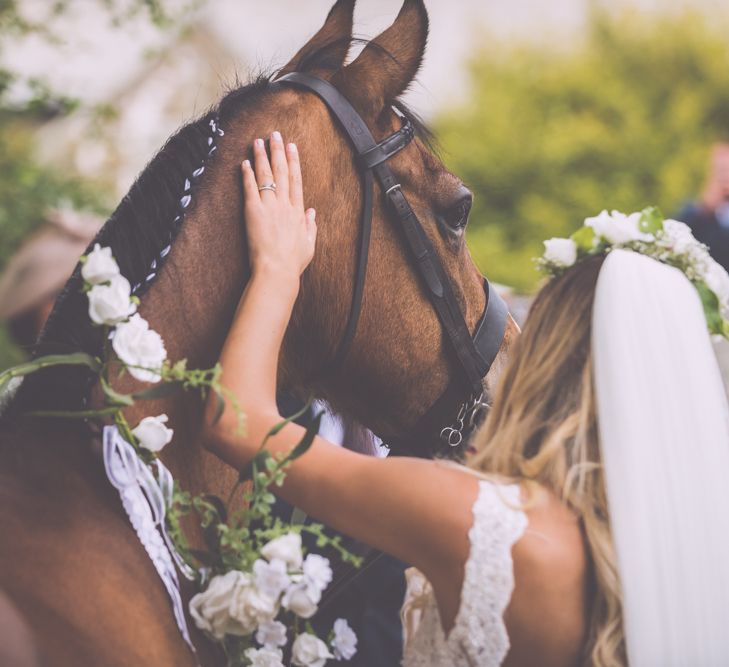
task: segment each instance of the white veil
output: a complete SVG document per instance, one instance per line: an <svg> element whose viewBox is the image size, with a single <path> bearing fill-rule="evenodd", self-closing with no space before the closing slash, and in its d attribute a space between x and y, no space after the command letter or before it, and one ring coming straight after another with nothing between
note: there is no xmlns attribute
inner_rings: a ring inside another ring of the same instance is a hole
<svg viewBox="0 0 729 667"><path fill-rule="evenodd" d="M604 462L610 514L623 591L625 631L630 667L710 667L729 664L729 409L697 291L681 272L637 253L615 249L605 261L598 280L593 315L593 356L602 457Z"/></svg>

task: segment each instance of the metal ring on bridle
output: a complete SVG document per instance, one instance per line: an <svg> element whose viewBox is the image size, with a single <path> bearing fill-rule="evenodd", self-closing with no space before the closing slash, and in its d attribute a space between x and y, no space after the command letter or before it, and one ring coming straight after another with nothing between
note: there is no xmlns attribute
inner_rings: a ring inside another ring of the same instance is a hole
<svg viewBox="0 0 729 667"><path fill-rule="evenodd" d="M446 427L441 430L440 436L449 446L454 448L459 446L463 439L462 433L458 430L452 427Z"/></svg>
<svg viewBox="0 0 729 667"><path fill-rule="evenodd" d="M270 183L258 186L259 193L260 192L265 190L269 190L273 192L276 192L277 188L276 184L272 182L273 183Z"/></svg>

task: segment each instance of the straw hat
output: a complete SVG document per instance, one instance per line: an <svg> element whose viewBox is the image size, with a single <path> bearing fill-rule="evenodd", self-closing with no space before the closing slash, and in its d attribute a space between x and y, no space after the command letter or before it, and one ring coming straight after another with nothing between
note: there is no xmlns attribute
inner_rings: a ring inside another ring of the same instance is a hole
<svg viewBox="0 0 729 667"><path fill-rule="evenodd" d="M103 222L99 217L66 209L56 209L49 212L44 226L30 237L10 260L0 278L0 320L10 320L40 305L57 294L71 275L80 257L96 234Z"/></svg>

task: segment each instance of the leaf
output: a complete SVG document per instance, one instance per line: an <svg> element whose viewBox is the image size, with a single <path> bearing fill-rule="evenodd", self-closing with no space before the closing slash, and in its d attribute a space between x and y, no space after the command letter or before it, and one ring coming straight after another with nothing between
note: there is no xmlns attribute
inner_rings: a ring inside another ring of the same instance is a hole
<svg viewBox="0 0 729 667"><path fill-rule="evenodd" d="M594 228L587 226L583 226L572 234L570 238L574 241L580 251L589 252L594 249L595 233Z"/></svg>
<svg viewBox="0 0 729 667"><path fill-rule="evenodd" d="M217 423L223 415L226 405L225 399L222 394L218 389L214 388L216 399L216 407L212 422L213 425Z"/></svg>
<svg viewBox="0 0 729 667"><path fill-rule="evenodd" d="M203 539L210 552L217 555L220 551L220 535L218 529L219 524L213 523L204 528L203 529Z"/></svg>
<svg viewBox="0 0 729 667"><path fill-rule="evenodd" d="M71 411L30 411L24 414L30 417L80 419L114 415L119 412L120 406L109 406L109 407L93 410Z"/></svg>
<svg viewBox="0 0 729 667"><path fill-rule="evenodd" d="M283 463L286 463L292 461L298 458L308 451L319 431L320 425L324 412L320 411L312 420L301 440L287 456Z"/></svg>
<svg viewBox="0 0 729 667"><path fill-rule="evenodd" d="M303 416L309 409L312 403L313 399L309 399L302 409L274 426L267 434L264 440L264 445L270 437L272 437L279 433L285 426Z"/></svg>
<svg viewBox="0 0 729 667"><path fill-rule="evenodd" d="M221 524L227 522L227 509L221 498L212 494L207 494L202 497L207 501L207 502L214 506L220 519Z"/></svg>
<svg viewBox="0 0 729 667"><path fill-rule="evenodd" d="M45 368L56 366L73 366L75 365L86 366L96 373L100 371L102 367L101 362L96 358L88 354L81 352L76 353L52 355L44 356L10 368L0 373L0 382L5 382L7 377L15 377L28 375Z"/></svg>
<svg viewBox="0 0 729 667"><path fill-rule="evenodd" d="M134 399L132 395L119 393L112 388L106 380L102 376L101 381L102 389L107 398L110 399L111 403L117 405L123 405L130 406L134 405Z"/></svg>
<svg viewBox="0 0 729 667"><path fill-rule="evenodd" d="M192 556L204 566L213 567L217 566L221 564L221 560L219 556L213 553L207 551L195 549L190 549L188 553Z"/></svg>
<svg viewBox="0 0 729 667"><path fill-rule="evenodd" d="M142 391L133 393L132 398L139 400L148 400L162 398L175 394L183 388L183 383L180 381L170 381L161 383Z"/></svg>
<svg viewBox="0 0 729 667"><path fill-rule="evenodd" d="M703 282L698 281L694 284L699 294L702 304L710 333L720 335L724 335L725 329L725 322L721 314L719 300L715 293Z"/></svg>
<svg viewBox="0 0 729 667"><path fill-rule="evenodd" d="M212 524L224 523L227 517L227 511L225 506L221 499L211 494L206 494L193 498L193 504L195 509L201 517L202 524L205 526Z"/></svg>
<svg viewBox="0 0 729 667"><path fill-rule="evenodd" d="M663 229L663 223L664 217L660 209L655 206L644 208L641 212L639 223L639 230L645 233L654 234Z"/></svg>
<svg viewBox="0 0 729 667"><path fill-rule="evenodd" d="M260 468L267 468L268 464L267 461L273 458L269 450L261 449L256 455L239 473L239 482L252 481Z"/></svg>

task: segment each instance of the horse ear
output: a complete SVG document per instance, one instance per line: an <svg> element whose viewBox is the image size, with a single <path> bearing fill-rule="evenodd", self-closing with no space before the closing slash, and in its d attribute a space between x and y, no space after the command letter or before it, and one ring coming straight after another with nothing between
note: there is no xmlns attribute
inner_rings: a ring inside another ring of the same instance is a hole
<svg viewBox="0 0 729 667"><path fill-rule="evenodd" d="M278 77L301 69L306 63L307 59L316 53L321 55L313 74L318 69L331 72L341 68L348 54L352 39L353 19L355 0L338 0L331 9L322 27L296 54L279 72Z"/></svg>
<svg viewBox="0 0 729 667"><path fill-rule="evenodd" d="M422 62L427 42L429 21L427 12L423 0L405 0L400 12L391 26L370 42L353 62L335 75L333 81L359 110L364 116L374 117L388 104L403 93L416 76Z"/></svg>

